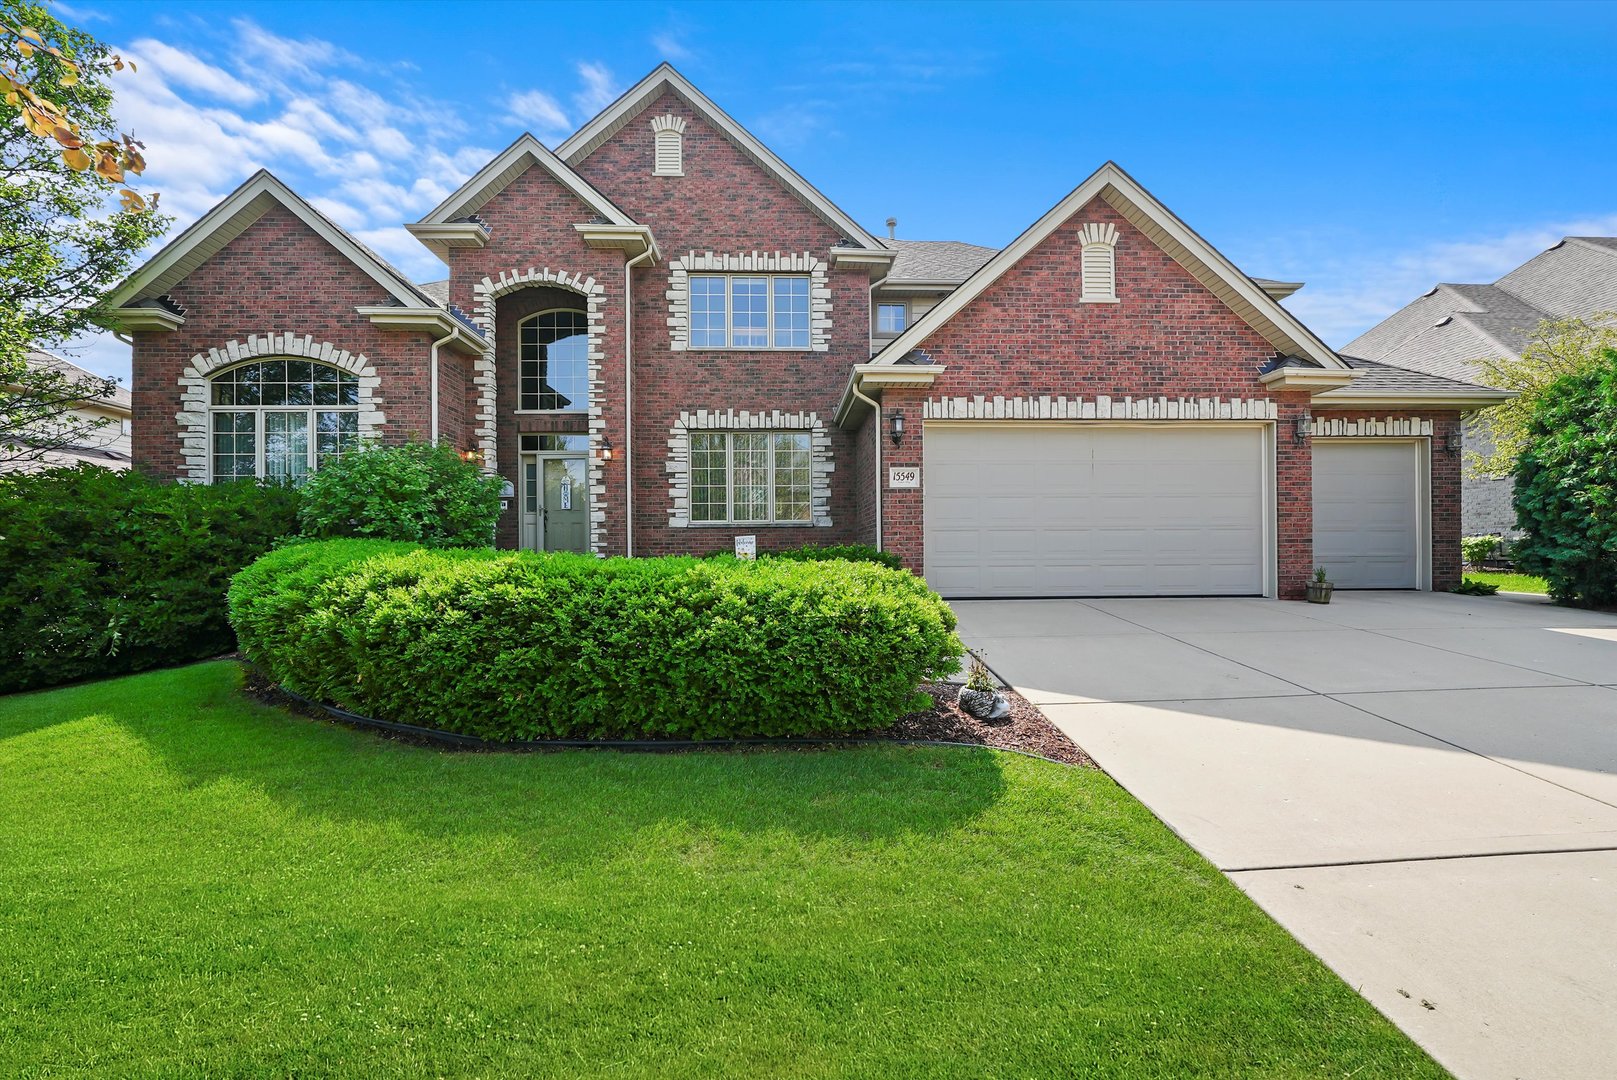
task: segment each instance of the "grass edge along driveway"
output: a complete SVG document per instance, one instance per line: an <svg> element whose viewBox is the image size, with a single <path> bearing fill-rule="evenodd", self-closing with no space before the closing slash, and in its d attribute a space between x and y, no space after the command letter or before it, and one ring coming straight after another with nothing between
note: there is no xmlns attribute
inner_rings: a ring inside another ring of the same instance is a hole
<svg viewBox="0 0 1617 1080"><path fill-rule="evenodd" d="M1441 1069L1104 774L989 751L913 748L649 755L592 752L522 755L452 753L407 746L288 714L242 697L235 664L215 662L0 700L0 987L0 1075L424 1075L914 1077L1444 1076Z"/></svg>

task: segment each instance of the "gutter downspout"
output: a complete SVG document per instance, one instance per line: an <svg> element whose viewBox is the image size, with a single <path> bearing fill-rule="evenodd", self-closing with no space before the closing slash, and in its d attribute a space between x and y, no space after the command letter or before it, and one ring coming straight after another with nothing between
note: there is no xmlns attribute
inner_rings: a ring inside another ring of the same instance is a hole
<svg viewBox="0 0 1617 1080"><path fill-rule="evenodd" d="M431 412L430 431L430 444L437 445L439 437L439 348L456 336L457 331L453 329L442 338L432 342L430 348L430 408Z"/></svg>
<svg viewBox="0 0 1617 1080"><path fill-rule="evenodd" d="M632 269L655 257L656 249L648 246L647 250L625 262L624 287L625 316L625 435L626 517L626 557L634 557L634 544L633 421L632 405L633 399L632 354L633 350L632 285Z"/></svg>
<svg viewBox="0 0 1617 1080"><path fill-rule="evenodd" d="M850 392L857 399L871 406L874 410L876 457L875 468L875 545L878 551L882 550L883 529L882 484L881 476L882 460L882 407L880 402L869 397L860 389L858 380L856 377L850 384Z"/></svg>

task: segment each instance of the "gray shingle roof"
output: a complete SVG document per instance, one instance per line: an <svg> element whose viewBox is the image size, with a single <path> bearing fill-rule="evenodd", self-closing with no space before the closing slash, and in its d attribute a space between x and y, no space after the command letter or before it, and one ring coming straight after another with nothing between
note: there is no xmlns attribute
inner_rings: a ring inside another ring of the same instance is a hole
<svg viewBox="0 0 1617 1080"><path fill-rule="evenodd" d="M1489 389L1476 383L1447 378L1348 355L1341 354L1341 359L1361 374L1342 390L1347 394L1370 393L1405 393L1439 395L1462 395ZM1320 399L1328 398L1331 392L1326 392Z"/></svg>
<svg viewBox="0 0 1617 1080"><path fill-rule="evenodd" d="M447 306L449 302L449 295L450 283L448 279L417 284L416 288L441 306Z"/></svg>
<svg viewBox="0 0 1617 1080"><path fill-rule="evenodd" d="M26 356L26 362L30 367L56 369L75 381L87 379L98 379L102 378L64 358L44 350L30 349ZM116 386L110 395L96 400L124 410L130 410L132 406L131 392L126 387Z"/></svg>
<svg viewBox="0 0 1617 1080"><path fill-rule="evenodd" d="M934 281L958 284L967 279L998 253L999 249L955 241L928 241L888 239L882 242L898 253L889 275L889 281Z"/></svg>

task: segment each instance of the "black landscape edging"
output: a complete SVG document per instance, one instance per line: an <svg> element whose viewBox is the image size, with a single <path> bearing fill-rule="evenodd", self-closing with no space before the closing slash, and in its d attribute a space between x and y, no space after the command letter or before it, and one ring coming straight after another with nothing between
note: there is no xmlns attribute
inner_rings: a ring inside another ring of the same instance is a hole
<svg viewBox="0 0 1617 1080"><path fill-rule="evenodd" d="M885 745L975 749L1009 753L1068 767L1082 767L1027 751L984 744L937 740L857 737L791 738L754 738L699 740L599 740L581 739L525 740L517 742L497 742L451 732L365 716L305 697L266 680L265 687L310 709L319 710L340 721L357 727L400 734L451 749L501 752L524 751L553 751L583 749L646 753L660 753L699 750L730 750L758 747L824 748Z"/></svg>

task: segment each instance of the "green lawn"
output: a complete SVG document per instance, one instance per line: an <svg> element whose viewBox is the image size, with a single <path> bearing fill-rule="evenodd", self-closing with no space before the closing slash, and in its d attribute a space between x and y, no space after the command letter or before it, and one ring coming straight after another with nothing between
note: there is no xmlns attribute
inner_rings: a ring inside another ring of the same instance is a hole
<svg viewBox="0 0 1617 1080"><path fill-rule="evenodd" d="M1543 578L1524 574L1504 572L1476 571L1465 571L1462 578L1476 580L1496 585L1503 591L1528 593L1547 594L1547 584Z"/></svg>
<svg viewBox="0 0 1617 1080"><path fill-rule="evenodd" d="M0 1076L640 1076L927 1077L1442 1076L1440 1069L1103 774L988 751L911 748L664 755L447 753L400 745L256 704L238 695L239 669L220 661L0 701Z"/></svg>

